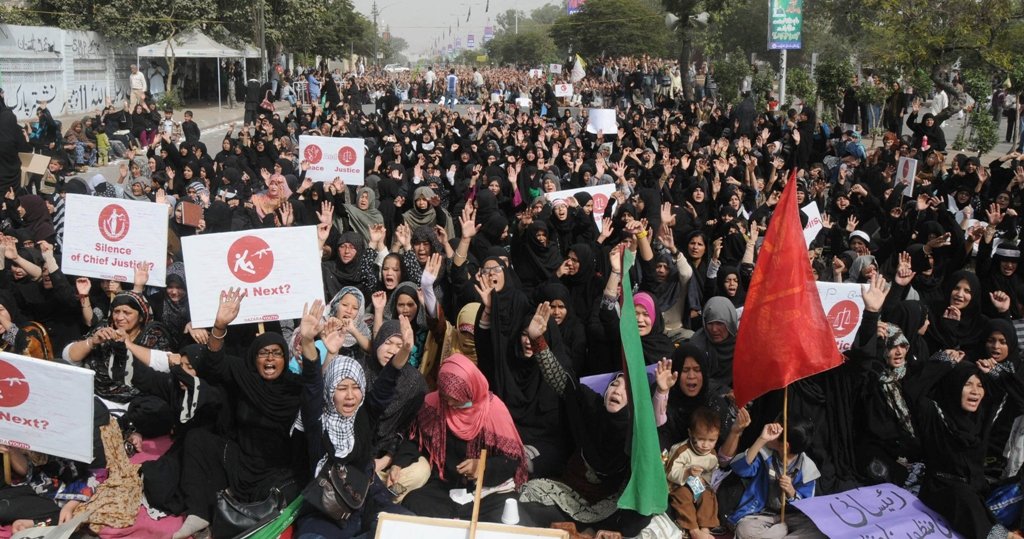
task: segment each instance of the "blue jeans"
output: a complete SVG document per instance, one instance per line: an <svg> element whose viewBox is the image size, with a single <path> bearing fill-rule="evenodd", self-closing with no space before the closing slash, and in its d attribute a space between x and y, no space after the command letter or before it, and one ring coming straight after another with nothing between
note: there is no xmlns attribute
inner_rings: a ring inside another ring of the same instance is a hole
<svg viewBox="0 0 1024 539"><path fill-rule="evenodd" d="M458 103L457 94L453 91L447 91L445 98L445 106L450 106L454 107Z"/></svg>

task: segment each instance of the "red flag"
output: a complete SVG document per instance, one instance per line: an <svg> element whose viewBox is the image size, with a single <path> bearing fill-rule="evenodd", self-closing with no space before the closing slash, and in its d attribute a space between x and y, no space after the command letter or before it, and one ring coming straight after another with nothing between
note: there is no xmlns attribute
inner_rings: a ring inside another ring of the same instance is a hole
<svg viewBox="0 0 1024 539"><path fill-rule="evenodd" d="M738 406L743 406L753 399L770 391L783 388L793 382L840 365L842 357L835 343L832 328L824 313L809 262L796 199L796 181L792 177L785 188L771 221L752 276L737 337L733 365L734 394Z"/></svg>

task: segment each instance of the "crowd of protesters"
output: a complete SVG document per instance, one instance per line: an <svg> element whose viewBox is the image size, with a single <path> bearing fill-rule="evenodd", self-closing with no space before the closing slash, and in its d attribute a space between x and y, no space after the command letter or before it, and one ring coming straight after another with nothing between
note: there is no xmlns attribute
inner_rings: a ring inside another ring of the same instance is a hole
<svg viewBox="0 0 1024 539"><path fill-rule="evenodd" d="M218 147L207 148L189 123L135 131L139 122L167 126L150 103L88 118L61 135L45 107L38 112L45 139L22 129L0 99L3 272L0 276L0 349L95 370L97 441L123 437L126 444L99 444L96 462L80 463L5 446L15 480L0 490L0 522L15 529L65 521L93 500L104 477L147 439L170 436L171 449L122 481L138 482L151 512L185 516L174 538L206 537L215 531L224 491L246 503L307 493L296 522L295 537L348 537L370 532L381 512L468 519L473 508L450 491L473 488L487 449L480 520L499 521L507 500L518 499L521 524L544 527L559 522L636 537L670 521L690 537L823 537L821 531L793 507L780 522L782 502L891 482L915 493L965 537L1019 537L1019 522L998 522L987 504L991 494L1017 484L1024 457L1024 401L1017 330L1024 329L1024 281L1019 274L1024 155L1014 152L990 161L945 151L940 124L957 110L928 111L919 99L907 104L906 129L868 150L856 130L822 124L810 106L777 114L757 109L750 94L731 107L718 103L711 72L695 70L701 94L687 101L671 63L628 59L594 63L580 86L617 111L617 131L592 133L584 111L566 109L550 95L552 83L517 69L491 69L480 86L472 69L338 77L317 68L304 73L311 103L281 111L263 107L285 85L258 84L246 100L246 122L228 131ZM740 316L762 240L787 182L795 181L799 206L816 205L824 226L806 251L817 280L862 284L864 313L843 366L792 384L784 448L780 393L770 393L739 409L732 397L733 359ZM184 236L291 226L317 227L324 287L299 320L233 325L244 296L224 289L213 327L192 326L181 247ZM149 286L145 267L127 284L63 274L60 265L67 193L165 204L169 222L166 288ZM620 305L624 250L637 253L629 279L645 364L656 365L650 389L670 492L666 519L617 508L616 501L630 477L633 406L622 374L594 389L580 379L621 370ZM311 181L298 152L298 136L362 137L366 146L364 185ZM21 187L7 149L31 149L54 156L44 181ZM335 481L362 491L366 499L346 513L308 492ZM452 75L461 99L479 102L466 113L443 107L402 107L398 96L438 103ZM547 192L614 185L602 221L595 221L595 198L585 192L551 203ZM138 506L107 496L101 524L131 523ZM75 172L93 157L125 157L117 177ZM900 157L918 160L912 193L895 181ZM182 218L186 201L204 210L197 227ZM535 97L518 105L513 94L490 102L492 90Z"/></svg>

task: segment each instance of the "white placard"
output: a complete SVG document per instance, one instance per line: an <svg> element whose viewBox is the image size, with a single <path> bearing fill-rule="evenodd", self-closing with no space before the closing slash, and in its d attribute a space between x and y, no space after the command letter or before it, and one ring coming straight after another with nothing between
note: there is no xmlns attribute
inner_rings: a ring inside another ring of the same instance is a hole
<svg viewBox="0 0 1024 539"><path fill-rule="evenodd" d="M616 134L618 129L616 114L615 109L604 109L590 108L588 115L588 123L586 128L589 133L594 134L601 132L605 135Z"/></svg>
<svg viewBox="0 0 1024 539"><path fill-rule="evenodd" d="M313 181L330 182L339 177L348 185L364 185L364 167L365 145L363 139L313 136L302 135L299 141L302 159L310 164L305 175Z"/></svg>
<svg viewBox="0 0 1024 539"><path fill-rule="evenodd" d="M592 196L594 204L593 217L596 222L599 230L601 227L603 218L611 196L615 191L617 187L613 184L606 184L597 186L557 191L553 192L545 193L545 197L551 202L568 198L579 192L584 192L588 193Z"/></svg>
<svg viewBox="0 0 1024 539"><path fill-rule="evenodd" d="M532 105L532 102L530 98L526 97L519 97L515 99L515 104L521 108L529 109Z"/></svg>
<svg viewBox="0 0 1024 539"><path fill-rule="evenodd" d="M419 539L467 539L469 535L470 522L466 520L453 520L384 513L380 513L375 539L406 539L412 537ZM479 521L476 532L477 539L511 539L538 538L569 539L568 531L546 528L536 528L514 525L508 525ZM519 511L524 511L520 506Z"/></svg>
<svg viewBox="0 0 1024 539"><path fill-rule="evenodd" d="M528 75L529 78L541 78L545 75L543 75L543 70L541 69L530 69Z"/></svg>
<svg viewBox="0 0 1024 539"><path fill-rule="evenodd" d="M94 400L93 396L94 372L88 369L54 361L41 360L9 353L0 353L0 444L90 463L93 459Z"/></svg>
<svg viewBox="0 0 1024 539"><path fill-rule="evenodd" d="M549 73L554 74L558 74L562 73L563 69L561 64L553 63L549 65Z"/></svg>
<svg viewBox="0 0 1024 539"><path fill-rule="evenodd" d="M189 285L188 298L193 327L211 328L215 319L221 291L234 287L241 288L245 296L234 324L239 324L297 318L301 317L303 305L316 299L323 299L323 281L320 262L320 252L315 226L277 228L191 236L182 239L186 278Z"/></svg>
<svg viewBox="0 0 1024 539"><path fill-rule="evenodd" d="M156 203L69 194L66 198L66 205L61 268L65 274L128 282L133 281L135 265L141 262L149 263L149 286L165 286L167 251L168 205Z"/></svg>
<svg viewBox="0 0 1024 539"><path fill-rule="evenodd" d="M816 203L812 202L800 209L808 218L807 224L804 228L804 234L806 243L809 248L823 226L821 216Z"/></svg>
<svg viewBox="0 0 1024 539"><path fill-rule="evenodd" d="M563 83L555 85L554 90L554 95L557 97L570 97L574 95L574 89L573 84L566 83Z"/></svg>
<svg viewBox="0 0 1024 539"><path fill-rule="evenodd" d="M906 185L902 195L908 197L913 197L913 192L914 184L918 162L916 159L907 157L900 157L897 167L896 176L896 183Z"/></svg>
<svg viewBox="0 0 1024 539"><path fill-rule="evenodd" d="M823 309L832 328L838 349L842 352L848 351L852 346L863 318L864 306L862 296L862 285L858 284L832 283L816 281Z"/></svg>

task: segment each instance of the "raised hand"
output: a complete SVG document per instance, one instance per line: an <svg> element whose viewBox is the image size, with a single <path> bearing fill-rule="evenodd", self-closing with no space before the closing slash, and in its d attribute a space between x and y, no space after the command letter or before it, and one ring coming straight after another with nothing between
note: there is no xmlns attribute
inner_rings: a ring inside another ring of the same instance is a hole
<svg viewBox="0 0 1024 539"><path fill-rule="evenodd" d="M916 273L912 271L912 264L910 254L906 252L900 252L898 260L898 264L894 281L901 286L908 286L913 279Z"/></svg>
<svg viewBox="0 0 1024 539"><path fill-rule="evenodd" d="M866 285L862 285L862 298L866 312L879 312L888 293L884 277L877 272Z"/></svg>
<svg viewBox="0 0 1024 539"><path fill-rule="evenodd" d="M86 277L79 277L75 279L76 290L79 298L83 298L88 297L91 290L91 280Z"/></svg>
<svg viewBox="0 0 1024 539"><path fill-rule="evenodd" d="M220 293L220 302L215 319L214 327L223 331L233 322L238 315L241 302L244 296L240 288L231 288Z"/></svg>
<svg viewBox="0 0 1024 539"><path fill-rule="evenodd" d="M480 229L482 225L477 225L475 221L476 213L476 208L471 204L466 204L460 217L461 232L462 238L466 238L468 239L474 237Z"/></svg>
<svg viewBox="0 0 1024 539"><path fill-rule="evenodd" d="M443 257L438 253L431 254L426 263L422 274L421 283L433 284L439 275L443 261Z"/></svg>
<svg viewBox="0 0 1024 539"><path fill-rule="evenodd" d="M329 225L333 223L333 219L334 207L333 203L324 200L321 204L321 210L317 214L320 223Z"/></svg>
<svg viewBox="0 0 1024 539"><path fill-rule="evenodd" d="M491 294L494 288L489 277L478 271L476 278L477 282L478 283L473 286L480 297L482 305L485 311L490 311L492 304L492 298Z"/></svg>
<svg viewBox="0 0 1024 539"><path fill-rule="evenodd" d="M312 342L320 332L325 306L323 300L317 298L312 305L304 304L299 330L302 338L304 342Z"/></svg>
<svg viewBox="0 0 1024 539"><path fill-rule="evenodd" d="M374 307L374 312L381 312L386 307L387 299L386 293L383 291L377 291L372 294L371 299L372 303Z"/></svg>
<svg viewBox="0 0 1024 539"><path fill-rule="evenodd" d="M528 326L527 331L529 338L535 340L541 338L547 330L548 323L551 314L551 310L550 302L542 302L537 308Z"/></svg>
<svg viewBox="0 0 1024 539"><path fill-rule="evenodd" d="M415 341L415 336L409 318L404 315L399 315L400 330L403 343L398 353L393 356L390 362L391 366L397 369L402 369L407 363L412 351L413 345Z"/></svg>
<svg viewBox="0 0 1024 539"><path fill-rule="evenodd" d="M672 371L672 360L664 358L657 363L655 374L656 384L660 393L667 394L675 383L678 381L679 373Z"/></svg>
<svg viewBox="0 0 1024 539"><path fill-rule="evenodd" d="M1004 313L1010 310L1011 302L1009 295L999 289L989 294L992 303L998 312Z"/></svg>

